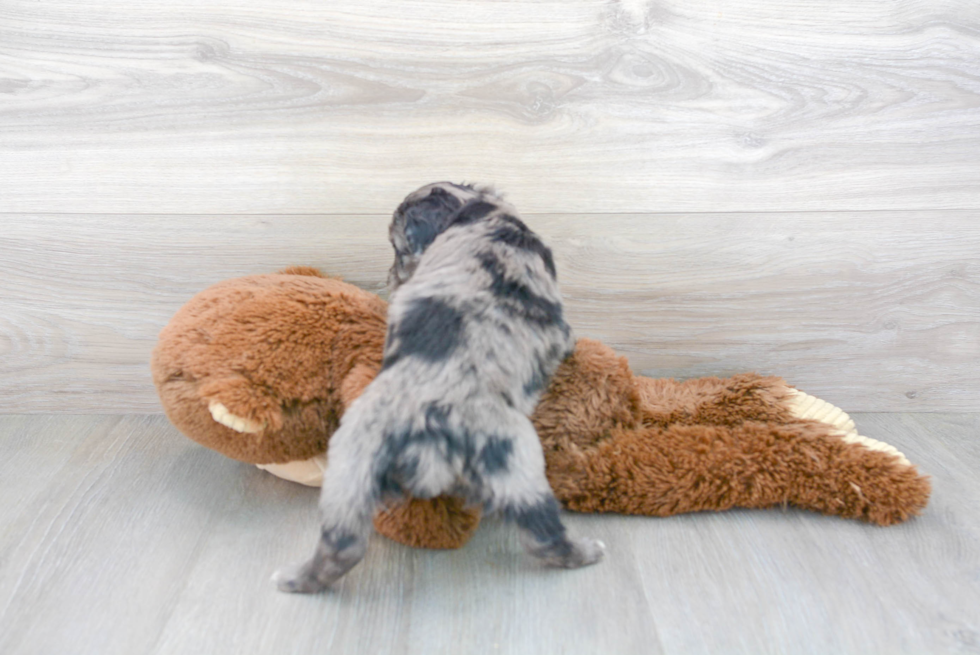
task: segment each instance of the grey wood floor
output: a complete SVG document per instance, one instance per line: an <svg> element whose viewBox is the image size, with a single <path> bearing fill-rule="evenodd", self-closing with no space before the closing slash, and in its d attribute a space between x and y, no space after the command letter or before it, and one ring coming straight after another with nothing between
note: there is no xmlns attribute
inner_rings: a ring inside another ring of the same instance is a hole
<svg viewBox="0 0 980 655"><path fill-rule="evenodd" d="M315 538L316 491L286 482L202 448L183 438L160 416L0 416L0 652L10 655L177 653L613 653L975 653L980 647L980 447L978 414L862 414L855 417L864 434L892 442L933 477L934 495L923 517L888 529L792 510L736 511L661 519L607 515L566 515L573 530L598 536L609 545L608 558L598 566L573 572L541 569L522 555L514 533L498 521L486 521L470 544L456 552L418 551L375 537L364 562L331 593L314 598L277 593L267 579L275 566L304 557Z"/></svg>

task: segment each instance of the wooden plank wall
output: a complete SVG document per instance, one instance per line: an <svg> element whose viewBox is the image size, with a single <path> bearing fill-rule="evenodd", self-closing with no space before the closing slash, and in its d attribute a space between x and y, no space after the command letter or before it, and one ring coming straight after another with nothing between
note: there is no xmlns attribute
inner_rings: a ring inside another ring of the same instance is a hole
<svg viewBox="0 0 980 655"><path fill-rule="evenodd" d="M347 3L202 0L73 2L5 0L0 9L0 412L101 412L158 411L145 364L156 334L172 313L196 291L223 278L310 263L376 290L388 265L385 219L406 191L436 178L496 182L555 247L570 314L580 335L603 339L627 355L638 372L685 377L753 370L783 375L806 390L853 411L977 411L980 386L980 4L967 0L876 0L865 3L677 0L544 0L540 2L421 0L409 6L384 0Z"/></svg>
<svg viewBox="0 0 980 655"><path fill-rule="evenodd" d="M535 215L529 219L554 246L569 315L579 335L602 339L629 357L636 371L659 376L688 377L754 370L783 376L807 391L854 410L975 410L980 374L980 212L878 212L817 214ZM0 400L7 411L158 411L146 364L158 331L184 302L205 286L229 277L276 270L291 264L314 265L372 291L382 287L390 257L386 240L387 216L201 216L15 215L0 235L0 278L4 287L4 313L0 318Z"/></svg>

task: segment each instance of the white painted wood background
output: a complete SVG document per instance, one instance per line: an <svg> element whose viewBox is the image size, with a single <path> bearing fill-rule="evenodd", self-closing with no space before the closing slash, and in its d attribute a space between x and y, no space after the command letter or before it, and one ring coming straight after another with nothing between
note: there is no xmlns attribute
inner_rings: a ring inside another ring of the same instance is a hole
<svg viewBox="0 0 980 655"><path fill-rule="evenodd" d="M183 302L212 281L297 264L315 264L374 290L388 263L384 218L408 190L436 178L496 182L555 247L570 314L580 335L603 338L647 374L685 377L753 370L776 374L851 411L976 410L980 379L980 4L969 0L807 1L610 0L289 2L206 0L89 2L1 0L0 25L0 412L158 412L146 365L157 331Z"/></svg>
<svg viewBox="0 0 980 655"><path fill-rule="evenodd" d="M977 409L980 373L980 212L934 212L694 215L537 215L533 224L554 245L570 319L580 335L603 339L629 357L636 371L657 376L688 377L755 370L782 375L810 393L851 410ZM207 285L229 277L276 270L289 264L312 264L368 289L381 289L389 262L386 216L206 216L16 215L0 234L0 278L6 297L0 322L0 395L7 411L156 411L159 407L146 364L160 328L187 299Z"/></svg>

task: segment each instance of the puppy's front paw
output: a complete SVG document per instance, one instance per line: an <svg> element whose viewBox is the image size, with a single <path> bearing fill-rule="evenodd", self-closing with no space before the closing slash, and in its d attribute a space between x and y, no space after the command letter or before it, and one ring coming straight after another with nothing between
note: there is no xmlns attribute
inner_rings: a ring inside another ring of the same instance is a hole
<svg viewBox="0 0 980 655"><path fill-rule="evenodd" d="M310 562L284 567L276 571L272 576L272 580L280 591L291 593L318 593L324 591L328 585L318 579L314 572Z"/></svg>

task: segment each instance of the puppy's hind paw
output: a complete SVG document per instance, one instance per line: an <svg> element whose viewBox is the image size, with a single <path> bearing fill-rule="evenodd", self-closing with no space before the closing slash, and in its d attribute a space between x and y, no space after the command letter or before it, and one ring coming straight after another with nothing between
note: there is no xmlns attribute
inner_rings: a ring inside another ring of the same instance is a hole
<svg viewBox="0 0 980 655"><path fill-rule="evenodd" d="M587 538L569 540L572 546L571 551L556 564L565 568L578 568L594 564L598 562L603 558L606 548L605 544L601 541Z"/></svg>
<svg viewBox="0 0 980 655"><path fill-rule="evenodd" d="M327 588L328 584L320 581L314 573L309 562L285 567L274 572L271 580L280 591L290 593L302 593L309 594L322 592Z"/></svg>
<svg viewBox="0 0 980 655"><path fill-rule="evenodd" d="M544 546L537 544L525 542L525 546L529 554L537 558L545 565L570 569L579 568L596 563L602 559L606 548L604 543L598 540L582 538L563 540Z"/></svg>

